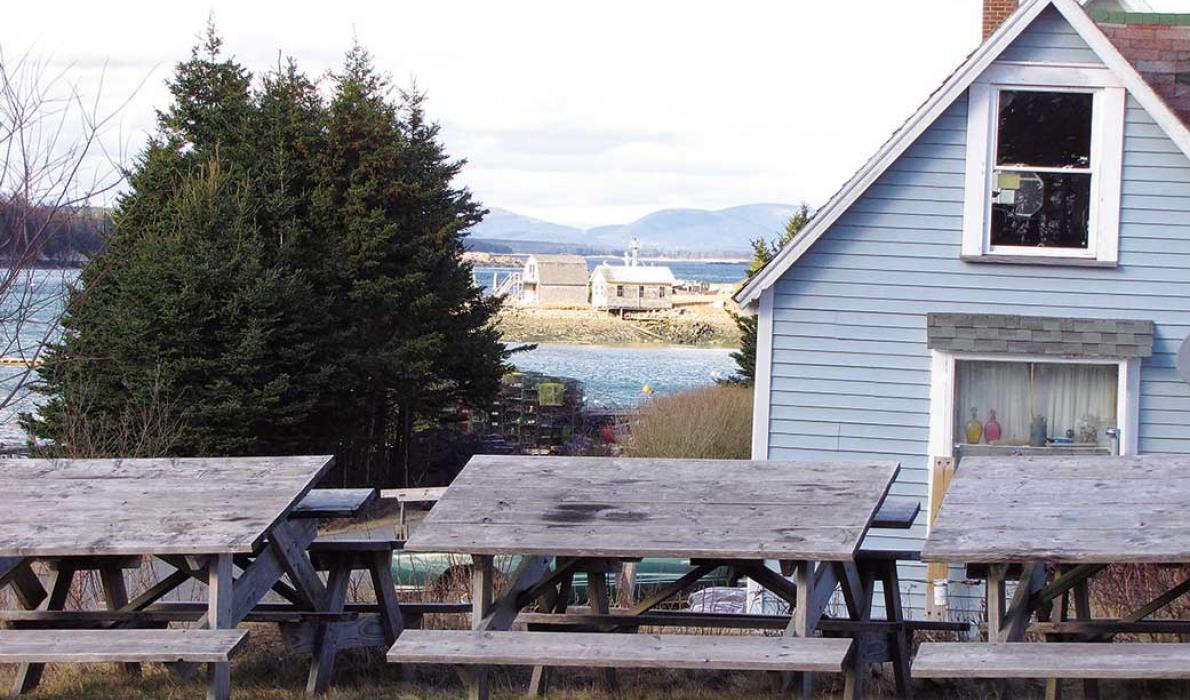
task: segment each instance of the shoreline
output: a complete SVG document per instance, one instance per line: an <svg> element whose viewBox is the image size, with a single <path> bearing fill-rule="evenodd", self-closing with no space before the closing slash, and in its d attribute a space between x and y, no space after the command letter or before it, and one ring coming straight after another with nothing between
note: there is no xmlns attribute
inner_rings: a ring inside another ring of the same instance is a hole
<svg viewBox="0 0 1190 700"><path fill-rule="evenodd" d="M731 315L725 309L720 294L705 295L695 302L678 303L673 309L630 315L624 318L588 308L558 308L509 305L500 314L496 323L503 340L510 343L538 343L582 345L659 347L666 346L734 350L740 347L740 334Z"/></svg>

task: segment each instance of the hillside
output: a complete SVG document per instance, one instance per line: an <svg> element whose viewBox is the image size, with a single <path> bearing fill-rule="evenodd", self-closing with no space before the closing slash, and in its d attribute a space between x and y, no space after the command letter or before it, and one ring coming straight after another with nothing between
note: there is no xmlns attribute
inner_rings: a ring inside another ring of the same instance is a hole
<svg viewBox="0 0 1190 700"><path fill-rule="evenodd" d="M796 207L783 204L750 204L720 210L686 209L670 209L654 212L632 222L584 229L558 224L494 208L485 220L471 230L471 239L482 248L484 242L498 244L515 252L570 252L580 249L589 253L620 253L632 237L640 239L644 254L679 253L710 255L748 255L751 249L750 242L758 236L773 236L781 230Z"/></svg>

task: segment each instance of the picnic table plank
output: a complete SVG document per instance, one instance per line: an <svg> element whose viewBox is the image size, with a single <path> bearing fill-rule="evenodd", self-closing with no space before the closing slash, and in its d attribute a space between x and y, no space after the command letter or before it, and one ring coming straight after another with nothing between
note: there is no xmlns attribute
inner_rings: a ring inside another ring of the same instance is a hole
<svg viewBox="0 0 1190 700"><path fill-rule="evenodd" d="M840 672L850 651L852 639L748 636L710 636L645 634L623 635L595 633L511 632L465 632L446 630L407 630L388 653L389 661L407 663L443 663L469 665L531 665L546 663L551 666L615 668L655 668Z"/></svg>
<svg viewBox="0 0 1190 700"><path fill-rule="evenodd" d="M183 661L216 663L225 662L241 647L248 634L245 630L119 629L115 630L0 630L0 664L15 663L49 663L158 662L163 663Z"/></svg>
<svg viewBox="0 0 1190 700"><path fill-rule="evenodd" d="M1025 471L1041 477L1066 480L1154 480L1159 482L1168 478L1185 479L1190 471L1190 455L1163 454L1133 456L1069 455L970 457L963 459L962 470L977 470L982 478L1013 478Z"/></svg>
<svg viewBox="0 0 1190 700"><path fill-rule="evenodd" d="M983 457L963 460L922 550L922 560L988 563L1046 562L1055 564L1172 563L1190 561L1190 524L1184 516L1190 503L1190 457L1168 455L1151 455L1136 457Z"/></svg>
<svg viewBox="0 0 1190 700"><path fill-rule="evenodd" d="M910 529L913 525L921 510L921 501L902 499L888 499L882 505L872 522L871 527L887 529Z"/></svg>
<svg viewBox="0 0 1190 700"><path fill-rule="evenodd" d="M313 489L294 507L289 516L295 518L347 518L355 516L375 502L379 495L377 489L362 488L358 489Z"/></svg>
<svg viewBox="0 0 1190 700"><path fill-rule="evenodd" d="M1190 645L1169 643L1019 643L985 644L961 643L922 643L912 666L913 674L919 678L1082 678L1105 679L1190 679Z"/></svg>
<svg viewBox="0 0 1190 700"><path fill-rule="evenodd" d="M510 554L623 558L657 556L739 559L809 559L843 561L851 560L899 468L892 462L837 464L767 461L677 460L496 456L475 456L405 545L407 550L489 555Z"/></svg>
<svg viewBox="0 0 1190 700"><path fill-rule="evenodd" d="M333 458L326 456L272 458L81 460L7 460L0 472L0 493L5 494L6 516L0 523L0 556L38 556L47 557L105 555L250 553L258 548L266 533L292 509L329 467Z"/></svg>
<svg viewBox="0 0 1190 700"><path fill-rule="evenodd" d="M446 491L448 487L421 487L419 488L387 489L380 492L380 497L384 499L390 499L395 500L401 503L418 503L437 502Z"/></svg>

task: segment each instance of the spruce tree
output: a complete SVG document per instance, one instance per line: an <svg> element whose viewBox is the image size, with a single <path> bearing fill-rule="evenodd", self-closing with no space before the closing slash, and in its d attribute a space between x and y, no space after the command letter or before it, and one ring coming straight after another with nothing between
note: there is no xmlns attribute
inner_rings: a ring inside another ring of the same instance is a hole
<svg viewBox="0 0 1190 700"><path fill-rule="evenodd" d="M81 415L89 431L118 431L129 408L167 411L178 420L170 452L189 455L337 453L344 482L397 485L416 428L438 425L459 405L481 406L496 395L507 354L492 323L500 301L483 297L462 257L464 233L486 213L455 181L464 162L449 157L417 91L395 96L362 47L353 47L327 101L291 61L264 76L255 92L248 71L224 54L213 28L169 82L173 103L158 114L158 131L129 171L129 186L114 214L115 231L106 252L84 268L64 321L66 333L39 371L47 403L30 425L38 434L62 444L69 442Z"/></svg>
<svg viewBox="0 0 1190 700"><path fill-rule="evenodd" d="M507 354L491 323L499 302L483 298L461 256L463 233L486 213L473 201L468 191L453 184L463 162L450 160L438 138L438 127L426 121L419 93L405 94L398 104L390 99L391 83L374 68L369 53L358 45L348 53L343 70L336 76L330 107L329 139L319 200L324 227L338 233L336 316L345 331L342 359L350 377L342 384L338 419L349 469L369 480L396 481L396 467L408 466L410 437L418 421L436 425L444 408L462 401L482 403L494 396Z"/></svg>
<svg viewBox="0 0 1190 700"><path fill-rule="evenodd" d="M762 236L752 240L753 256L745 279L750 279L774 258L781 249L795 239L812 217L808 204L802 204L787 221L784 229L774 240L770 241ZM757 341L758 335L758 315L731 314L740 334L740 349L730 354L737 366L736 374L726 380L725 383L751 385L755 383Z"/></svg>
<svg viewBox="0 0 1190 700"><path fill-rule="evenodd" d="M50 350L40 371L40 390L49 397L38 418L26 420L35 432L64 446L81 431L117 430L130 406L142 411L170 411L178 423L173 449L178 454L207 455L302 451L310 445L306 426L321 397L321 373L310 368L315 351L305 313L316 296L303 275L274 262L276 255L267 244L275 238L260 228L259 219L269 220L252 177L250 152L253 107L249 75L236 61L222 56L219 37L210 29L204 42L177 70L169 85L174 103L158 114L159 129L129 173L129 189L120 199L114 215L115 231L105 252L84 268L63 320L65 338Z"/></svg>

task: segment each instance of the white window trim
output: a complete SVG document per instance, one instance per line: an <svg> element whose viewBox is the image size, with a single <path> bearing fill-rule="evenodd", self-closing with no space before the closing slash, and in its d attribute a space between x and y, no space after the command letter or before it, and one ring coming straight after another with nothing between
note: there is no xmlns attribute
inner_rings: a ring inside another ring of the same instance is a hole
<svg viewBox="0 0 1190 700"><path fill-rule="evenodd" d="M1138 455L1138 446L1141 358L1070 358L1036 355L961 353L933 350L931 354L931 376L929 446L931 458L952 456L954 451L955 421L955 370L957 361L1025 362L1036 363L1093 365L1113 365L1118 367L1117 410L1117 427L1120 431L1119 448L1121 456Z"/></svg>
<svg viewBox="0 0 1190 700"><path fill-rule="evenodd" d="M969 89L968 122L962 246L961 253L964 260L976 262L1014 262L1111 266L1118 264L1120 201L1126 92L1112 72L1098 66L1068 65L1047 66L1034 64L999 62L987 70ZM1001 90L1049 90L1069 92L1091 92L1094 96L1091 159L1093 167L1091 201L1089 247L1085 250L1028 247L990 246L991 186L996 140L998 97Z"/></svg>

